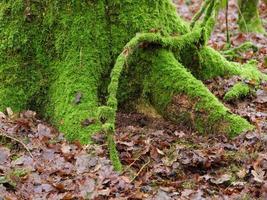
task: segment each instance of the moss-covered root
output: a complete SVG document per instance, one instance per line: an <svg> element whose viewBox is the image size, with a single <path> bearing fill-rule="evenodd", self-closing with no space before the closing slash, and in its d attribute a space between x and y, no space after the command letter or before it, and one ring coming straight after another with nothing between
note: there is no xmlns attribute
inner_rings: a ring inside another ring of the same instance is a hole
<svg viewBox="0 0 267 200"><path fill-rule="evenodd" d="M121 171L122 169L122 165L120 161L119 154L116 148L116 145L114 137L115 129L115 122L116 108L118 107L113 108L110 104L109 106L103 106L99 107L97 115L98 115L98 117L99 121L103 123L102 125L102 129L105 133L107 138L107 143L109 152L109 156L112 163L116 171ZM116 101L115 101L116 103L118 102Z"/></svg>
<svg viewBox="0 0 267 200"><path fill-rule="evenodd" d="M201 17L206 10L211 1L212 0L205 0L202 4L200 9L199 10L194 16L191 21L190 26L192 28L194 28L195 24Z"/></svg>
<svg viewBox="0 0 267 200"><path fill-rule="evenodd" d="M100 110L99 116L106 119L105 123L114 128L115 121L115 117L118 104L117 95L118 97L118 91L119 81L123 70L127 63L127 61L133 54L140 44L144 43L158 45L170 49L176 49L174 50L182 49L186 46L198 46L199 48L205 43L204 38L204 29L196 29L198 30L181 36L172 36L164 37L159 34L151 33L146 33L138 34L127 43L122 52L118 57L112 70L111 75L111 79L110 83L108 87L108 92L109 94L107 102L107 106L103 106Z"/></svg>
<svg viewBox="0 0 267 200"><path fill-rule="evenodd" d="M258 82L262 80L266 80L267 76L260 72L257 68L255 61L249 61L247 64L243 65L233 62L228 61L227 59L223 57L220 53L209 47L202 47L197 53L198 57L197 57L199 65L195 65L189 66L190 71L194 74L193 75L199 79L204 80L210 79L219 76L224 77L231 76L235 75L240 76L244 79L249 80L254 80ZM186 60L181 60L183 64L184 65L188 66L189 65L185 65L190 62L188 57Z"/></svg>
<svg viewBox="0 0 267 200"><path fill-rule="evenodd" d="M257 66L258 62L255 60L250 60L245 64L240 67L239 66L240 73L240 77L244 80L248 82L251 82L252 84L257 86L258 85L262 82L266 82L267 80L267 75L258 70Z"/></svg>
<svg viewBox="0 0 267 200"><path fill-rule="evenodd" d="M216 23L217 17L220 9L221 1L219 0L213 0L208 6L203 20L201 24L201 27L205 27L206 31L205 32L206 34L205 41L208 41L214 29L214 27Z"/></svg>
<svg viewBox="0 0 267 200"><path fill-rule="evenodd" d="M253 32L264 33L265 31L262 25L261 20L259 16L258 7L259 0L238 0L239 12L239 20L238 18L239 29L243 32Z"/></svg>
<svg viewBox="0 0 267 200"><path fill-rule="evenodd" d="M202 82L194 78L175 58L172 53L166 50L158 50L150 55L152 66L151 73L146 77L145 84L144 94L161 114L174 121L180 123L186 123L202 133L221 133L229 135L231 137L235 136L254 127L247 122L247 121L239 116L233 114L217 100L217 98L204 86Z"/></svg>
<svg viewBox="0 0 267 200"><path fill-rule="evenodd" d="M202 6L199 11L193 18L191 23L190 26L193 30L196 29L200 28L198 27L205 28L205 41L208 41L213 31L216 21L220 9L221 1L219 0L208 0L204 1ZM202 21L198 21L201 16L205 11L205 14Z"/></svg>
<svg viewBox="0 0 267 200"><path fill-rule="evenodd" d="M224 96L224 100L226 101L230 101L237 100L243 97L247 97L245 96L249 95L250 91L251 91L249 86L245 83L240 82L236 84L231 88L227 92Z"/></svg>
<svg viewBox="0 0 267 200"><path fill-rule="evenodd" d="M111 141L111 136L115 131L115 120L118 103L117 97L118 93L119 81L123 70L126 65L128 58L134 53L140 43L156 44L166 48L173 49L180 49L186 46L201 46L205 42L203 37L204 33L203 29L197 29L199 30L184 35L182 36L164 37L159 34L151 33L146 33L138 34L128 42L124 48L123 52L119 55L117 59L114 67L111 73L111 80L108 89L109 97L108 95L107 105L99 108L98 118L103 124L103 128L109 137L108 140ZM108 143L110 151L110 156L113 163L116 169L120 170L121 166L116 149L114 141Z"/></svg>
<svg viewBox="0 0 267 200"><path fill-rule="evenodd" d="M258 51L258 47L251 42L244 42L244 43L238 46L239 47L233 47L235 48L228 49L224 51L221 51L222 55L224 55L224 57L225 57L229 60L234 60L232 59L239 58L241 55L240 54L249 50L253 50L253 52L257 52Z"/></svg>
<svg viewBox="0 0 267 200"><path fill-rule="evenodd" d="M122 165L120 161L119 155L116 148L116 145L113 132L109 132L111 133L107 133L107 142L108 146L109 154L110 159L113 165L115 170L118 171L122 171Z"/></svg>

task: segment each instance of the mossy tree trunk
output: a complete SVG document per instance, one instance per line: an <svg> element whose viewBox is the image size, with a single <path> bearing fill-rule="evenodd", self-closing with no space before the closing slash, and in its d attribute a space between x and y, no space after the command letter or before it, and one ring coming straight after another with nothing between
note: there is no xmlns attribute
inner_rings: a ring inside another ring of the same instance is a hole
<svg viewBox="0 0 267 200"><path fill-rule="evenodd" d="M84 143L91 142L90 136L94 133L105 130L108 136L110 154L116 168L121 169L112 134L114 128L116 111L118 106L133 102L137 104L141 99L155 108L159 114L177 123L184 123L202 133L221 133L233 136L253 128L245 119L231 113L204 85L201 81L218 76L240 75L244 79L252 79L259 82L263 77L251 63L245 67L228 61L216 51L206 46L206 42L212 30L216 17L216 10L220 1L212 1L207 10L203 21L192 28L178 16L175 9L170 0L131 0L127 1L117 0L93 0L61 1L5 0L0 3L0 106L0 110L10 107L17 112L26 109L33 109L38 111L60 129L71 140L79 140Z"/></svg>
<svg viewBox="0 0 267 200"><path fill-rule="evenodd" d="M259 15L258 7L259 3L259 0L238 0L239 14L238 25L239 23L239 29L243 32L253 32L264 33L265 31L260 18Z"/></svg>

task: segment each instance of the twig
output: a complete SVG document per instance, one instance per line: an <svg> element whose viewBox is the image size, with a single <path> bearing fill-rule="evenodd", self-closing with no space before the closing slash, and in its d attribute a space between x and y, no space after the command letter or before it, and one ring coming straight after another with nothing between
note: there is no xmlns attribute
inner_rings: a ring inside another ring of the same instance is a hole
<svg viewBox="0 0 267 200"><path fill-rule="evenodd" d="M143 154L141 154L136 158L135 158L133 162L125 168L125 170L120 174L124 174L132 165L136 163L136 161L138 161L141 157Z"/></svg>
<svg viewBox="0 0 267 200"><path fill-rule="evenodd" d="M149 161L143 165L136 175L135 175L131 181L132 182L137 178L146 166L150 163L150 158Z"/></svg>
<svg viewBox="0 0 267 200"><path fill-rule="evenodd" d="M229 2L230 1L226 0L226 6L225 15L226 25L226 29L227 43L228 44L227 48L230 48L231 46L230 35L229 31L228 16Z"/></svg>
<svg viewBox="0 0 267 200"><path fill-rule="evenodd" d="M18 139L13 137L6 134L5 131L1 130L0 131L0 136L2 136L8 138L17 142L21 144L26 150L33 159L33 156L29 149L23 142Z"/></svg>

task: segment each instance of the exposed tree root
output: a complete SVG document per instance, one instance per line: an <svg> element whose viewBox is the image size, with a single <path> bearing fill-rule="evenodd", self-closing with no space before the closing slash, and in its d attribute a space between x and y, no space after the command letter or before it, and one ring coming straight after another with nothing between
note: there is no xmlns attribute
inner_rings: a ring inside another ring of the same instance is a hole
<svg viewBox="0 0 267 200"><path fill-rule="evenodd" d="M237 47L232 48L221 52L227 59L232 60L236 58L240 57L240 53L246 52L247 51L251 49L252 50L254 51L252 52L256 52L258 51L258 47L256 46L251 42L244 42L244 43Z"/></svg>
<svg viewBox="0 0 267 200"><path fill-rule="evenodd" d="M114 130L113 126L115 122L115 117L118 104L118 100L117 99L119 80L121 76L123 70L126 65L129 56L133 54L135 49L142 43L146 43L150 45L155 44L159 45L163 48L171 49L182 49L188 45L192 46L193 45L197 46L200 48L204 43L203 29L197 32L193 32L182 36L168 37L164 37L159 34L151 33L147 33L137 34L124 48L123 52L119 55L117 59L114 67L111 73L111 79L110 83L108 87L109 96L107 102L107 107L100 107L99 118L105 118L105 123L110 123L109 128Z"/></svg>
<svg viewBox="0 0 267 200"><path fill-rule="evenodd" d="M153 58L147 62L153 62L149 65L155 66L145 81L144 90L145 98L149 100L157 109L162 115L178 123L185 123L190 126L203 133L221 133L230 135L232 137L246 130L250 130L252 127L247 121L236 115L231 114L229 110L224 107L205 87L201 82L196 80L172 55L172 50L182 50L184 46L197 46L201 49L204 42L203 29L198 32L194 32L178 37L164 37L158 34L150 33L139 34L130 41L125 47L123 51L118 57L111 74L111 81L108 88L109 94L107 105L99 108L99 119L104 122L103 127L108 136L110 141L115 128L115 120L118 103L117 99L119 83L123 69L126 65L128 59L139 45L143 43L160 45L164 50L157 52L148 53L148 57ZM247 71L243 70L237 72L242 72L240 75L251 80L254 78L258 81L262 80L261 73L257 71L255 67L247 64ZM236 85L226 95L225 100L231 100L247 95L249 91L242 89ZM114 165L120 167L114 142L109 148L113 150L109 152ZM238 69L238 66L229 66ZM175 105L177 103L180 105Z"/></svg>
<svg viewBox="0 0 267 200"><path fill-rule="evenodd" d="M252 126L245 120L240 117L233 114L219 102L215 96L206 88L202 82L194 78L191 73L187 71L185 67L175 59L171 52L164 50L159 50L158 52L154 52L155 56L153 56L152 67L152 71L147 78L145 90L146 94L152 103L162 115L178 123L184 123L197 130L201 133L221 133L226 134L232 137L244 131L252 128Z"/></svg>
<svg viewBox="0 0 267 200"><path fill-rule="evenodd" d="M251 89L250 88L246 83L239 82L233 86L224 96L224 100L227 101L231 101L239 99L243 97L245 97L249 94Z"/></svg>
<svg viewBox="0 0 267 200"><path fill-rule="evenodd" d="M205 43L204 38L203 29L196 32L192 32L182 36L164 37L159 34L153 33L148 33L138 34L131 40L127 44L124 48L123 52L119 55L117 59L114 67L111 73L111 80L108 89L109 96L107 101L107 105L99 108L99 112L98 116L99 120L103 122L103 129L106 133L108 138L108 142L110 153L110 157L114 165L117 170L121 170L121 166L116 149L116 146L113 139L113 135L115 128L116 113L118 104L118 100L117 100L119 81L123 70L126 65L129 56L131 56L136 48L142 43L155 44L159 45L163 48L172 49L181 49L185 46L189 45L191 46L193 45L201 47Z"/></svg>

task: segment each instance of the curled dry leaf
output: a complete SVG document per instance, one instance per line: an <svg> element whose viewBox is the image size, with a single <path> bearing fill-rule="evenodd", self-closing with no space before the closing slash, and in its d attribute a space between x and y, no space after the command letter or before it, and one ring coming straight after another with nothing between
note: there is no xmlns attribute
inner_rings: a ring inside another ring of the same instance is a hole
<svg viewBox="0 0 267 200"><path fill-rule="evenodd" d="M211 182L217 185L224 184L228 184L230 182L231 178L231 176L227 174L225 174L223 175L218 178L214 178L210 179L210 183Z"/></svg>
<svg viewBox="0 0 267 200"><path fill-rule="evenodd" d="M266 172L261 169L257 169L257 172L256 170L252 170L251 173L253 176L254 181L258 182L259 183L263 183L264 181L265 173Z"/></svg>

